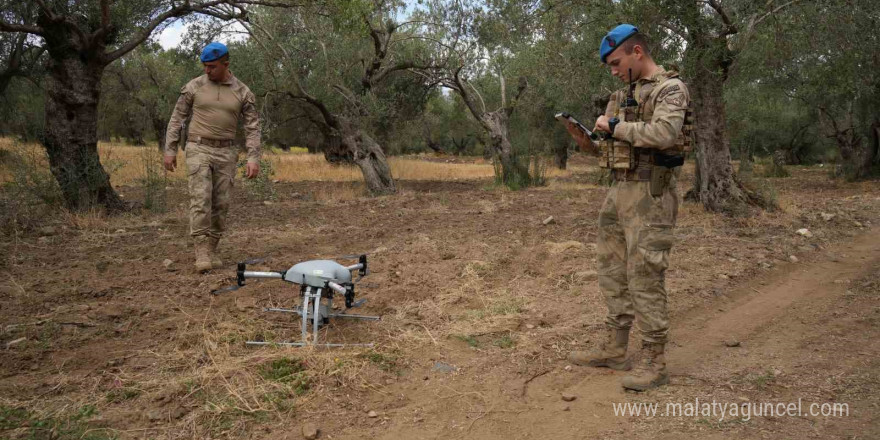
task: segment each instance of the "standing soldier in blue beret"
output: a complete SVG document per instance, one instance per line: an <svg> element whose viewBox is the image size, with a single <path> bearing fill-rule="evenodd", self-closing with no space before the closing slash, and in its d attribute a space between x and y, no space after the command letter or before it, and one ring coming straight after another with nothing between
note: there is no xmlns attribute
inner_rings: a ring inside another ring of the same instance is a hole
<svg viewBox="0 0 880 440"><path fill-rule="evenodd" d="M178 144L184 121L191 115L185 152L190 198L190 233L194 240L196 258L195 267L198 273L222 267L222 262L217 254L217 246L226 228L226 216L228 211L238 155L238 151L234 144L238 121L242 119L246 135L247 161L246 178L254 178L259 174L261 149L260 121L255 105L255 96L246 85L237 79L229 69L229 54L226 45L213 41L205 47L200 56L205 74L192 80L183 87L168 125L164 155L164 167L170 171L176 170Z"/></svg>
<svg viewBox="0 0 880 440"><path fill-rule="evenodd" d="M645 36L633 25L623 24L610 31L601 41L600 58L610 69L612 74L629 85L612 95L603 115L596 121L595 130L604 134L603 138L593 141L569 122L566 126L581 148L599 156L599 167L610 169L614 181L601 208L598 221L597 257L599 286L605 298L608 311L605 321L608 332L606 340L592 352L572 352L568 357L574 364L623 370L631 370L631 360L627 355L630 327L637 320L642 340L642 350L638 367L621 381L623 388L642 391L667 384L669 379L664 356L669 326L665 276L677 217L679 198L676 189L676 178L690 145L692 121L688 88L675 72L666 70L652 59Z"/></svg>

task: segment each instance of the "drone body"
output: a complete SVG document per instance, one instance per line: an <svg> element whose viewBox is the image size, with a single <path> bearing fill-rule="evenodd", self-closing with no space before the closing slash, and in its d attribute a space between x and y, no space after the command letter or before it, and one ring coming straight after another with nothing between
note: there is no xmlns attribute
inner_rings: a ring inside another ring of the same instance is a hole
<svg viewBox="0 0 880 440"><path fill-rule="evenodd" d="M358 257L358 263L350 266L344 266L332 260L312 260L298 263L285 271L248 271L246 261L237 265L237 285L227 289L232 291L245 284L245 279L260 278L280 279L300 286L301 306L293 309L279 308L267 308L263 311L294 313L300 316L302 320L301 324L302 342L280 342L248 341L247 345L281 345L296 346L317 345L331 347L350 345L365 345L372 346L372 344L317 344L319 326L329 323L331 318L346 318L366 320L380 320L379 316L367 316L342 313L333 313L332 302L335 292L344 296L346 309L362 305L366 300L354 301L354 282L352 278L352 271L357 270L359 274L359 279L368 274L366 254ZM308 341L308 320L312 320L312 343ZM320 304L323 298L326 304ZM226 289L213 292L218 293Z"/></svg>

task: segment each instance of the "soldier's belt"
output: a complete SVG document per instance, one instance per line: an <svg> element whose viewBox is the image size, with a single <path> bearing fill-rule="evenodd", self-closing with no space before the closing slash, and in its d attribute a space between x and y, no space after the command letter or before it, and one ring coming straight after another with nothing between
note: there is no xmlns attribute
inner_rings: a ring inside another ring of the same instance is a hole
<svg viewBox="0 0 880 440"><path fill-rule="evenodd" d="M652 168L640 168L635 170L621 169L612 169L612 175L615 181L650 181L652 177Z"/></svg>
<svg viewBox="0 0 880 440"><path fill-rule="evenodd" d="M234 139L211 139L198 136L193 137L193 141L199 144L213 147L220 148L230 147L234 144Z"/></svg>

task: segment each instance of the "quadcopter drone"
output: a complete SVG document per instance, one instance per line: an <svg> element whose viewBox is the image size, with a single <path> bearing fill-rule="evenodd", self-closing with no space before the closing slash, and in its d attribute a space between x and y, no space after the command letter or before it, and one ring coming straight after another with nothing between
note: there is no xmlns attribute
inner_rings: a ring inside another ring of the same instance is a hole
<svg viewBox="0 0 880 440"><path fill-rule="evenodd" d="M264 308L268 312L293 313L301 316L301 342L291 342L247 341L246 345L257 346L272 345L295 346L301 347L309 345L325 347L360 346L372 346L373 344L318 343L318 326L329 324L330 318L342 318L379 321L380 316L370 316L341 313L333 313L332 302L335 294L343 295L346 309L362 306L366 299L355 301L354 281L352 281L352 271L358 271L358 281L369 273L366 255L359 255L357 264L345 266L330 260L312 260L298 263L285 271L247 271L247 264L253 264L261 261L255 260L238 263L237 270L237 284L226 288L212 291L216 294L237 289L245 284L246 279L263 278L280 279L300 286L301 305L293 309L281 308ZM309 343L308 332L310 319L312 330L312 341ZM320 303L325 299L325 304Z"/></svg>

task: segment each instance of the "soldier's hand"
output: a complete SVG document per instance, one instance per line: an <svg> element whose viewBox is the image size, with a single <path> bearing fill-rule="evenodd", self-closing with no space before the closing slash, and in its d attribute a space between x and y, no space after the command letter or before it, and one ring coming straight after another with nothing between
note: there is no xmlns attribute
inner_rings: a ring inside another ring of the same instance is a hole
<svg viewBox="0 0 880 440"><path fill-rule="evenodd" d="M259 163L255 163L249 162L247 163L246 172L246 176L248 179L252 179L258 176L260 171L260 167Z"/></svg>
<svg viewBox="0 0 880 440"><path fill-rule="evenodd" d="M176 159L176 155L174 156L164 156L163 164L165 169L169 171L174 172L176 169L177 163Z"/></svg>
<svg viewBox="0 0 880 440"><path fill-rule="evenodd" d="M611 131L608 121L610 120L606 115L602 115L597 119L594 131L601 131L606 133L610 133Z"/></svg>

